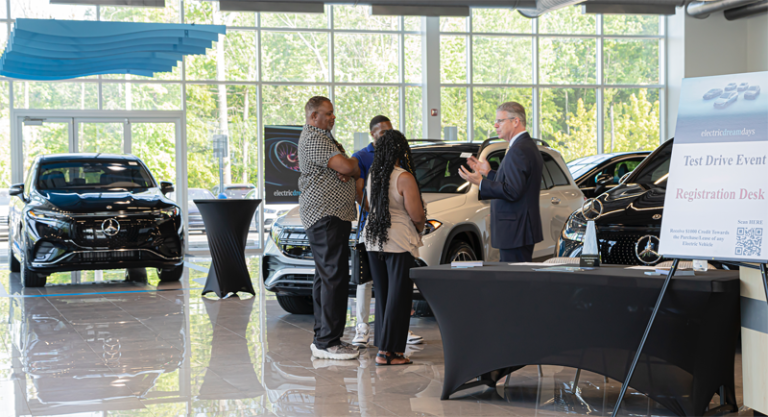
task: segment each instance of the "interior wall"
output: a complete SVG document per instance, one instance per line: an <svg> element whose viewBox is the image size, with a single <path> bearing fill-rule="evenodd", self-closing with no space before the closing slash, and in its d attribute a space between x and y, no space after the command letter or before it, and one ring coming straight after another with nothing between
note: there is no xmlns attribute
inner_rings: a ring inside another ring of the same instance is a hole
<svg viewBox="0 0 768 417"><path fill-rule="evenodd" d="M683 78L710 76L759 71L768 71L768 16L764 15L733 21L726 21L723 12L713 13L704 20L688 16L683 8L678 8L676 15L667 17L668 44L667 75L667 138L674 137L677 118L680 88Z"/></svg>
<svg viewBox="0 0 768 417"><path fill-rule="evenodd" d="M757 16L749 18L743 20L747 22L747 30L748 34L747 41L747 71L751 72L762 71L768 71L768 14Z"/></svg>

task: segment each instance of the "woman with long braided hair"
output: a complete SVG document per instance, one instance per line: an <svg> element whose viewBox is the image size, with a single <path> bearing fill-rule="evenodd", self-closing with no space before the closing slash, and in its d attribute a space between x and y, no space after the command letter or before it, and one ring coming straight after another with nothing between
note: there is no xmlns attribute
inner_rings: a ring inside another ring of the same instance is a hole
<svg viewBox="0 0 768 417"><path fill-rule="evenodd" d="M376 365L405 365L413 363L403 355L407 341L413 292L413 284L409 277L409 269L415 266L415 258L419 256L418 249L422 245L420 233L425 227L426 214L418 185L413 171L410 148L404 134L391 129L378 139L373 163L366 181L368 216L360 240L365 242L376 295L376 318L374 333L375 344L379 349L376 359Z"/></svg>

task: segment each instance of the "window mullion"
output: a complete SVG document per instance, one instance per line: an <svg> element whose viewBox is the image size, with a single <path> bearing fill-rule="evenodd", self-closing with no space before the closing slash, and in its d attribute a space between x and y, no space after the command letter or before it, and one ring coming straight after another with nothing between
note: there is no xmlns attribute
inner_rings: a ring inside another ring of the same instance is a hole
<svg viewBox="0 0 768 417"><path fill-rule="evenodd" d="M599 86L596 91L596 131L597 135L596 142L598 154L603 154L605 149L604 144L604 78L603 51L603 18L602 14L597 14L596 19L598 36L596 40L596 67L597 74L596 81Z"/></svg>
<svg viewBox="0 0 768 417"><path fill-rule="evenodd" d="M539 72L540 68L539 63L539 23L538 18L534 18L532 23L533 27L532 50L532 83L534 87L532 89L532 124L533 126L532 133L535 138L542 138L540 123L540 96L541 92L539 86Z"/></svg>

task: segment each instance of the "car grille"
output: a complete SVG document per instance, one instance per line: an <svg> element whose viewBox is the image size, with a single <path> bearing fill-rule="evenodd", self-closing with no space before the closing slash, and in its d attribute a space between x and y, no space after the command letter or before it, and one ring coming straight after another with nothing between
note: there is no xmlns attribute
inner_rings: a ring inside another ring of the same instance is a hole
<svg viewBox="0 0 768 417"><path fill-rule="evenodd" d="M603 263L608 264L633 265L643 265L637 257L635 251L636 242L647 234L602 233L599 236L601 258Z"/></svg>
<svg viewBox="0 0 768 417"><path fill-rule="evenodd" d="M76 254L76 256L72 261L81 262L105 262L128 261L142 260L142 253L138 250L127 250L119 251L115 251L100 251L84 252ZM145 254L144 258L150 258L151 255Z"/></svg>
<svg viewBox="0 0 768 417"><path fill-rule="evenodd" d="M290 229L286 228L281 232L279 240L280 244L279 245L281 252L286 256L297 259L310 260L314 259L307 235L303 229L296 228ZM350 234L350 247L354 246L354 242L356 234L356 230L353 229Z"/></svg>
<svg viewBox="0 0 768 417"><path fill-rule="evenodd" d="M130 247L139 247L146 243L151 242L159 235L156 222L152 219L119 219L120 225L120 229L117 235L110 237L105 235L102 229L102 223L108 219L102 218L93 219L77 220L74 229L74 240L76 244L85 247L123 248Z"/></svg>

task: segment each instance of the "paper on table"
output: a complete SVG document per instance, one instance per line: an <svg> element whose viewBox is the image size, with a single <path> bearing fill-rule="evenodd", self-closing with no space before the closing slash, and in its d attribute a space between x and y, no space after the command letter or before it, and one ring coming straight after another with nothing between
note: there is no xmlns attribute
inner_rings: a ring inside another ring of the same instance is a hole
<svg viewBox="0 0 768 417"><path fill-rule="evenodd" d="M671 269L671 267L666 267L646 266L631 266L633 267L628 267L624 269L637 270L643 270L650 271L665 270L667 271ZM678 270L689 269L691 268L679 267L678 266Z"/></svg>
<svg viewBox="0 0 768 417"><path fill-rule="evenodd" d="M483 265L483 261L452 261L451 263L451 267L454 268L461 268L482 267Z"/></svg>

